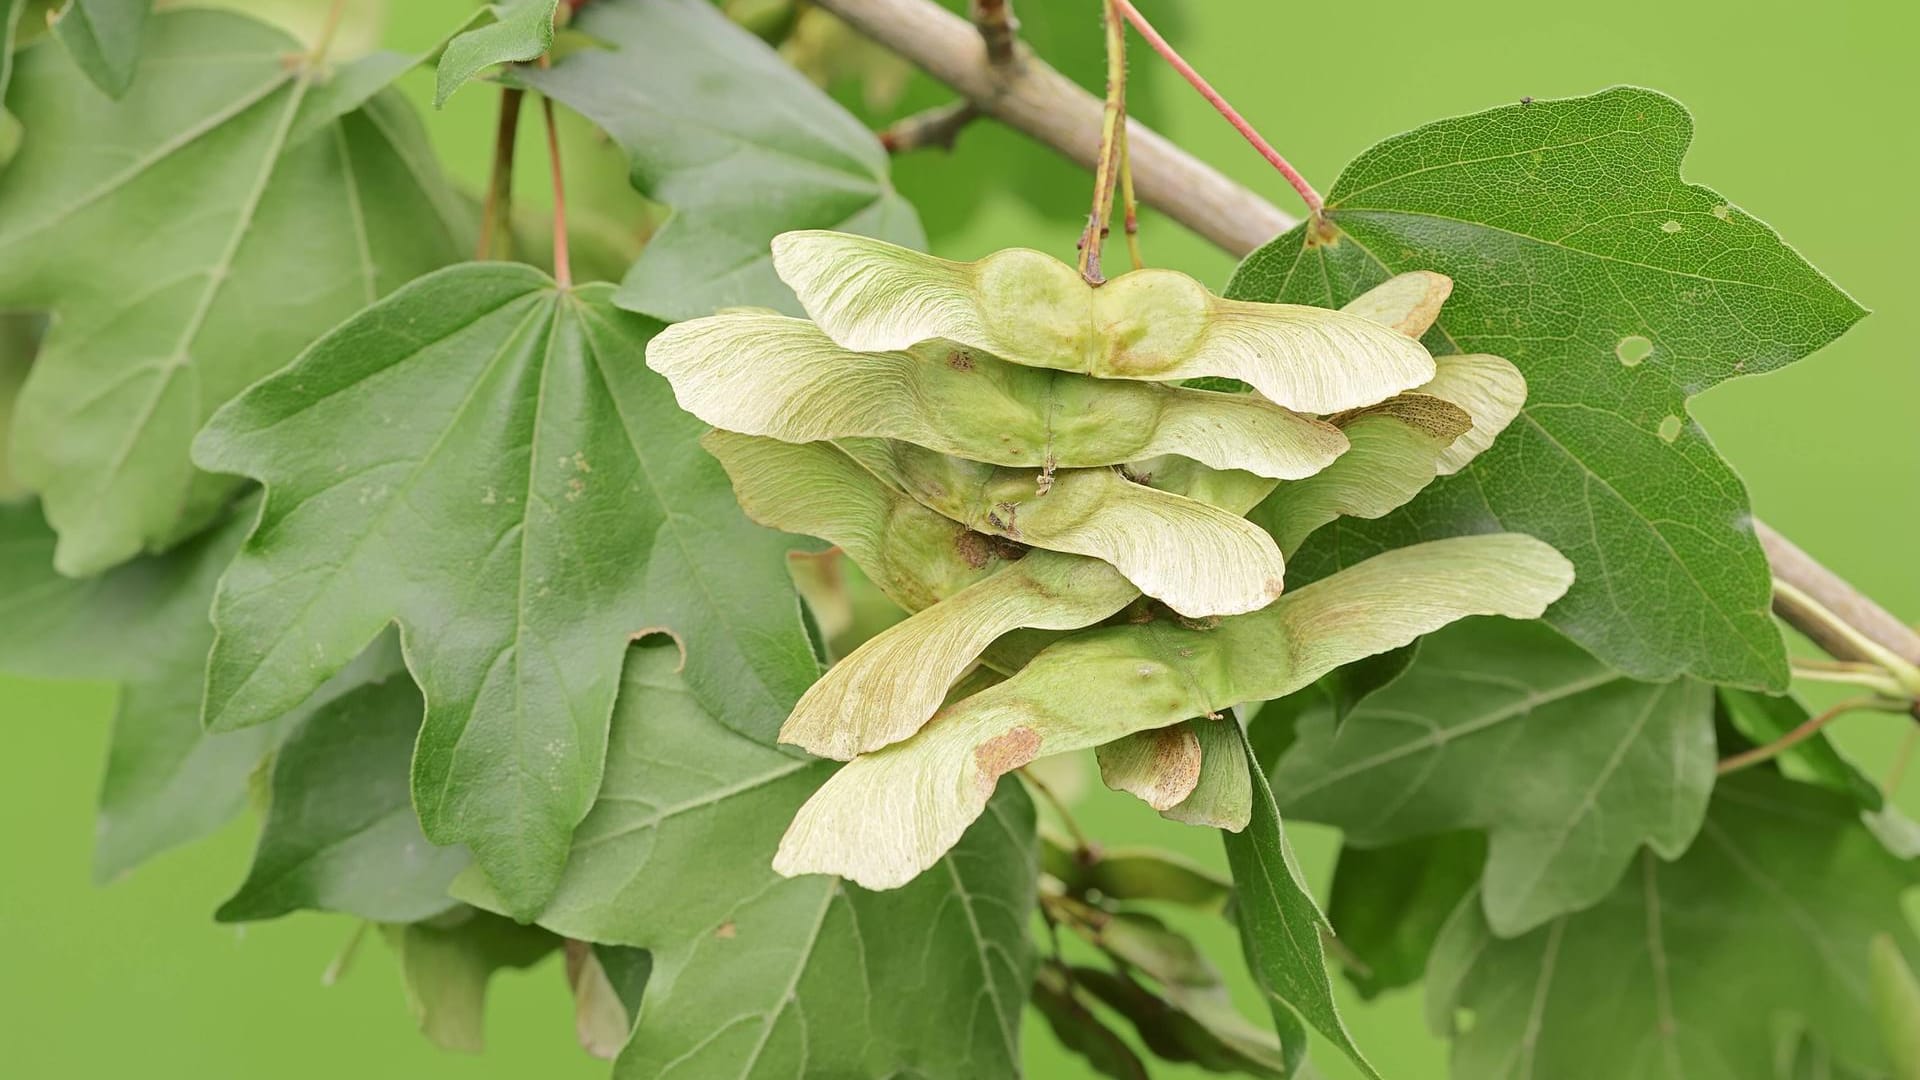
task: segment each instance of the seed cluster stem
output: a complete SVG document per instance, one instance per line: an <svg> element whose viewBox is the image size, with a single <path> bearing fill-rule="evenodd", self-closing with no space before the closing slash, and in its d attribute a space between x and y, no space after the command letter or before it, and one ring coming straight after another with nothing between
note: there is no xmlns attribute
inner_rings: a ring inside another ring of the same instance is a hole
<svg viewBox="0 0 1920 1080"><path fill-rule="evenodd" d="M1106 281L1101 266L1102 247L1108 231L1121 162L1124 158L1126 133L1125 96L1126 72L1124 25L1113 0L1102 5L1107 71L1100 146L1095 169L1094 191L1088 220L1079 242L1078 269L1088 284L1098 286Z"/></svg>

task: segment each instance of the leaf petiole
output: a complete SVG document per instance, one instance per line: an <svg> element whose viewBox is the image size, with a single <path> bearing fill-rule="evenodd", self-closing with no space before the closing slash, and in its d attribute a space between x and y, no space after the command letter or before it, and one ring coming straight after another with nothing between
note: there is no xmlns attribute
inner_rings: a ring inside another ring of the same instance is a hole
<svg viewBox="0 0 1920 1080"><path fill-rule="evenodd" d="M1717 767L1717 773L1723 776L1771 759L1816 734L1827 725L1841 716L1857 711L1875 711L1895 713L1908 713L1913 705L1909 702L1874 696L1864 696L1845 700L1814 716L1772 742L1755 747L1722 760Z"/></svg>

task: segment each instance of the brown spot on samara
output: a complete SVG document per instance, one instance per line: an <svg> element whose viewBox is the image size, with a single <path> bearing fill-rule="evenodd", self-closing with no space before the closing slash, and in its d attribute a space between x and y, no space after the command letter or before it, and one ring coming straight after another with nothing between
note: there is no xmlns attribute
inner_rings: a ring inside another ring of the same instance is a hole
<svg viewBox="0 0 1920 1080"><path fill-rule="evenodd" d="M976 570L985 568L993 553L988 536L969 530L962 530L955 535L954 545L956 552L969 567Z"/></svg>
<svg viewBox="0 0 1920 1080"><path fill-rule="evenodd" d="M975 785L983 794L990 793L999 777L1032 761L1038 755L1042 740L1038 733L1030 727L1018 726L983 742L975 748L974 755L979 774Z"/></svg>
<svg viewBox="0 0 1920 1080"><path fill-rule="evenodd" d="M969 352L957 350L950 353L947 358L947 365L954 370L964 372L975 370L975 362Z"/></svg>

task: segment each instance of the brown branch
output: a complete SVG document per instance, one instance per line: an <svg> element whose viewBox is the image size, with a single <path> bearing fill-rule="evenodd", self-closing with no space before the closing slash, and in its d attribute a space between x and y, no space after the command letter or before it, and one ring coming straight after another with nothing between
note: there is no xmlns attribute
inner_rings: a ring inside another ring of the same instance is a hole
<svg viewBox="0 0 1920 1080"><path fill-rule="evenodd" d="M1911 666L1920 667L1920 634L1766 524L1756 520L1755 529L1777 580L1789 587L1775 593L1774 612L1816 643L1819 647L1839 660L1878 663L1878 659L1838 628L1819 609L1838 617L1844 624Z"/></svg>
<svg viewBox="0 0 1920 1080"><path fill-rule="evenodd" d="M994 67L975 28L928 0L815 0L868 37L906 58L977 105L980 111L1028 135L1090 170L1097 166L1103 102L1029 53L1018 66ZM1140 200L1190 228L1231 255L1243 256L1296 224L1292 217L1138 122L1128 120L1129 156ZM1763 523L1754 522L1776 578L1844 620L1866 638L1909 665L1920 667L1920 635ZM1838 659L1874 662L1873 656L1831 629L1831 623L1803 605L1776 599L1776 613Z"/></svg>
<svg viewBox="0 0 1920 1080"><path fill-rule="evenodd" d="M1016 59L1015 36L1019 24L1012 11L1010 0L973 0L970 6L972 19L983 42L989 62L995 65L1008 65Z"/></svg>
<svg viewBox="0 0 1920 1080"><path fill-rule="evenodd" d="M984 113L1056 150L1083 167L1091 169L1097 164L1103 102L1024 49L1017 64L994 65L975 26L928 0L816 0L818 4L880 44L901 55L972 102ZM1129 154L1138 198L1235 256L1243 256L1292 227L1296 221L1266 200L1207 165L1137 121L1129 120Z"/></svg>
<svg viewBox="0 0 1920 1080"><path fill-rule="evenodd" d="M982 114L972 101L962 100L922 111L900 119L877 134L883 149L895 154L927 147L937 147L951 152L959 132Z"/></svg>

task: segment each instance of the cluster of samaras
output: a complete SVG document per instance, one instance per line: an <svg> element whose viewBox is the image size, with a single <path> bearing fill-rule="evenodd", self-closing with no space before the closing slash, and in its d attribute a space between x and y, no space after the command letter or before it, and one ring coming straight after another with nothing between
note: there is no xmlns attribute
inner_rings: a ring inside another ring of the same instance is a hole
<svg viewBox="0 0 1920 1080"><path fill-rule="evenodd" d="M1341 515L1380 516L1482 450L1519 410L1526 388L1517 369L1495 356L1433 356L1419 343L1452 286L1445 276L1418 272L1393 278L1341 310L1222 300L1179 272L1142 269L1093 288L1068 266L1033 250L1005 250L973 263L954 263L859 236L801 231L774 240L774 264L811 319L744 310L681 323L656 336L646 355L686 409L716 427L705 443L724 465L747 512L763 524L833 542L912 615L840 660L797 705L781 737L819 755L851 761L800 811L775 863L784 873L835 872L875 888L901 884L937 859L979 814L1000 775L1040 756L1097 745L1106 779L1179 819L1239 829L1247 822L1248 781L1237 730L1207 718L1238 702L1276 697L1333 666L1409 640L1444 613L1534 614L1566 586L1565 561L1527 537L1475 537L1396 551L1284 596L1285 559L1311 531ZM1236 380L1254 392L1218 392L1181 385L1200 377Z"/></svg>

